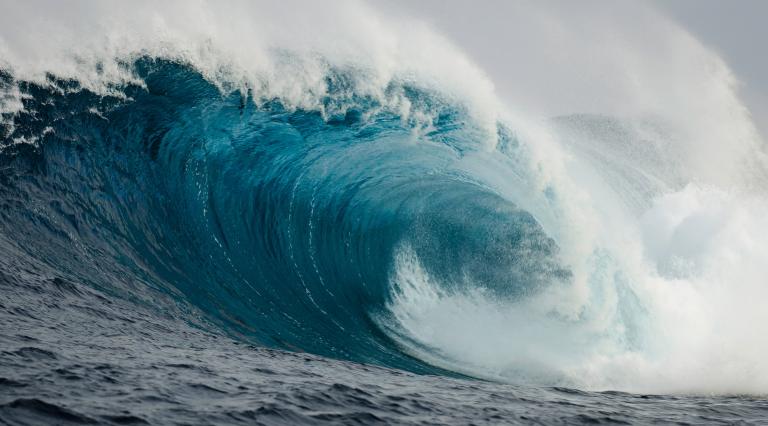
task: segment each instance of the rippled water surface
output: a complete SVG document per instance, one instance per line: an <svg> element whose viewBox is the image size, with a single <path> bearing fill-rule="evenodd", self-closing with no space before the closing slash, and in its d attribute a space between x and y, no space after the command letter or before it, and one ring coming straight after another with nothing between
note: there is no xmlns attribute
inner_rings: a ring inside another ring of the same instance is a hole
<svg viewBox="0 0 768 426"><path fill-rule="evenodd" d="M761 424L768 422L768 401L746 397L697 397L629 394L618 392L585 392L573 389L524 387L428 375L422 376L402 371L329 359L309 354L260 349L220 335L212 334L109 298L83 286L25 266L2 264L0 313L2 325L0 361L0 423L11 425L69 424L524 424Z"/></svg>

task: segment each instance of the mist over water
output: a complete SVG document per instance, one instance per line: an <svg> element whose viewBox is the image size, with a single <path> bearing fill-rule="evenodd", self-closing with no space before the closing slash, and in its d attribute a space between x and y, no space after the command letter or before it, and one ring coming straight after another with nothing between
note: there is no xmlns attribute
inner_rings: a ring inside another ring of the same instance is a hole
<svg viewBox="0 0 768 426"><path fill-rule="evenodd" d="M445 21L418 18L429 5L401 6L342 1L330 6L314 2L253 3L249 2L78 2L65 4L33 1L6 7L0 18L0 155L9 177L2 183L7 199L27 200L3 209L3 240L19 258L28 257L124 297L138 291L113 281L110 275L87 277L90 257L40 249L51 240L98 248L117 275L137 274L136 284L176 298L204 321L245 342L418 372L465 375L504 383L640 392L765 395L768 391L768 284L768 217L768 166L764 144L738 94L739 84L725 61L651 6L580 4L459 5L468 18L491 16L487 40L472 39L467 30L453 40L440 29ZM39 229L42 218L73 216L69 237ZM38 159L46 166L23 173L15 171ZM57 198L64 207L40 207Z"/></svg>

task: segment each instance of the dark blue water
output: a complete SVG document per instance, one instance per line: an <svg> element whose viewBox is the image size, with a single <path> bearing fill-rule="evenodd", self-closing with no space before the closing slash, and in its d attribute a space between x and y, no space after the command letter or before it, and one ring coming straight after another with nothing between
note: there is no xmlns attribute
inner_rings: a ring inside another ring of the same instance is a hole
<svg viewBox="0 0 768 426"><path fill-rule="evenodd" d="M395 83L390 88L437 117L429 129L350 89L350 71L332 70L327 77L323 112L291 108L277 99L254 99L248 91L220 89L187 65L147 57L127 65L145 84L114 86L114 96L98 95L51 74L46 84L16 81L11 73L0 74L0 85L17 85L23 94L24 111L3 117L0 172L0 424L190 424L407 423L411 424L528 423L768 423L768 402L752 397L655 396L488 383L431 365L392 337L392 276L397 251L405 244L417 254L425 269L447 287L469 282L500 298L517 301L555 282L567 283L573 275L559 259L557 244L530 213L503 197L463 167L464 160L482 150L488 134L463 108L424 88ZM512 130L497 126L498 148L513 163L520 148Z"/></svg>

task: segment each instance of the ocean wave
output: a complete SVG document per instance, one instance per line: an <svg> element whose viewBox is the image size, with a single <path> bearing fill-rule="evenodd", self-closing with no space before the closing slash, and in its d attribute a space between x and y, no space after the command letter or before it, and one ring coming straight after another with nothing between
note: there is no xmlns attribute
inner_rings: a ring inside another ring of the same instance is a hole
<svg viewBox="0 0 768 426"><path fill-rule="evenodd" d="M154 23L139 12L119 21L120 8L104 10L105 38L87 43L77 30L62 34L66 50L57 41L25 57L23 40L5 40L0 89L0 180L2 231L0 242L10 256L46 265L74 281L259 345L433 374L458 374L503 381L582 387L686 391L763 392L768 384L763 328L767 314L748 302L766 294L761 279L768 248L755 237L765 227L764 160L747 122L734 118L735 149L721 159L714 150L687 158L699 133L688 133L674 115L637 119L597 114L578 114L541 122L510 113L496 97L486 76L457 50L426 28L403 29L350 2L344 31L361 30L361 40L332 48L319 41L310 45L280 29L229 32L219 28L214 39L185 21L197 13L194 7ZM715 364L724 368L721 374L701 375ZM433 47L426 59L419 58L426 45ZM327 11L318 11L318 20L330 19ZM133 22L140 30L123 31Z"/></svg>

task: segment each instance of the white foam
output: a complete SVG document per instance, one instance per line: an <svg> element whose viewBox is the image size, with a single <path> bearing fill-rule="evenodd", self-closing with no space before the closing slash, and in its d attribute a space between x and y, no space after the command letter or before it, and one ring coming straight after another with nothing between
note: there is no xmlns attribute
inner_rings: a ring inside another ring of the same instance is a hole
<svg viewBox="0 0 768 426"><path fill-rule="evenodd" d="M323 109L322 99L327 93L326 77L330 66L357 69L354 92L379 99L384 104L407 114L412 107L402 94L386 92L391 82L412 80L423 86L438 88L455 102L468 105L475 118L486 125L493 140L497 107L492 84L458 49L420 23L387 20L361 2L339 1L332 6L315 2L288 1L276 3L237 1L222 3L171 1L162 3L143 1L129 3L86 1L65 4L49 1L32 1L6 8L0 19L0 55L18 79L45 82L46 73L78 80L84 87L97 92L109 92L110 84L136 80L121 63L142 55L166 57L192 64L213 82L228 87L250 88L256 97L281 99L290 106L311 109Z"/></svg>
<svg viewBox="0 0 768 426"><path fill-rule="evenodd" d="M768 220L763 213L768 206L766 199L735 195L715 189L690 186L681 191L661 197L639 222L642 254L628 250L607 254L607 259L590 255L580 273L587 273L584 284L554 288L533 297L520 300L503 300L467 285L463 290L447 290L424 270L415 254L406 246L398 253L393 278L392 320L384 320L388 331L411 353L434 364L479 377L510 382L573 386L590 389L617 389L646 392L723 393L765 393L768 386L768 341L765 337L768 312L764 306L768 291L765 281L768 250L761 237L768 228ZM636 293L638 303L622 294L615 273L623 275ZM641 337L628 345L628 330L635 328ZM622 308L634 317L628 323L619 304L631 304Z"/></svg>

